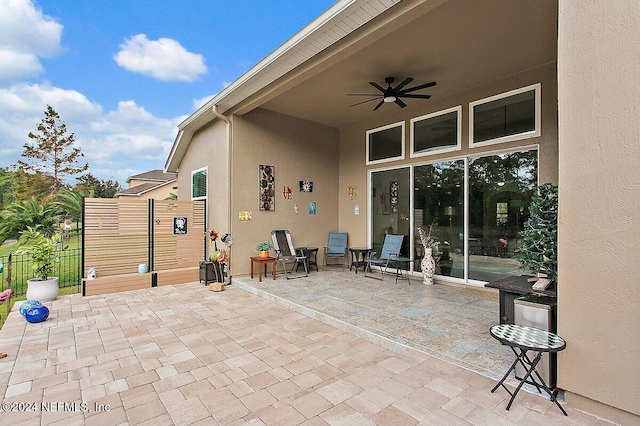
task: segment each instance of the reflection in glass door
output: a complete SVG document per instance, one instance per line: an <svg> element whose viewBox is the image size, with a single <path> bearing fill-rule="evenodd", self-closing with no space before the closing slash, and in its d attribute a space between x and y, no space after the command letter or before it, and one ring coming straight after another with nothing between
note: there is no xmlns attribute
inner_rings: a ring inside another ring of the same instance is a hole
<svg viewBox="0 0 640 426"><path fill-rule="evenodd" d="M398 169L371 172L371 183L372 206L371 215L371 241L373 250L380 254L385 235L390 234L404 235L405 239L403 245L402 256L408 256L409 252L410 218L410 169L407 167Z"/></svg>
<svg viewBox="0 0 640 426"><path fill-rule="evenodd" d="M523 272L518 261L513 258L514 252L520 245L524 224L529 216L528 208L537 186L537 150L486 156L469 159L469 233L468 237L469 269L468 279L486 281L494 280L508 274L519 275Z"/></svg>
<svg viewBox="0 0 640 426"><path fill-rule="evenodd" d="M420 225L426 228L432 227L432 233L440 243L434 249L433 255L436 260L436 274L464 279L464 160L457 160L417 166L414 169L414 221L416 230ZM417 236L417 232L414 228L416 242L414 240L415 254L414 271L420 271L420 261L423 255L423 248Z"/></svg>
<svg viewBox="0 0 640 426"><path fill-rule="evenodd" d="M537 187L538 175L538 149L488 155L428 164L414 165L397 169L371 172L371 238L372 248L379 253L386 233L405 235L401 256L414 259L412 270L420 275L420 263L423 253L416 227L434 225L434 234L440 242L433 252L437 262L436 275L468 281L491 281L506 275L519 275L523 273L519 263L512 257L521 243L521 234L529 214L528 208ZM467 197L465 200L465 184L467 188Z"/></svg>

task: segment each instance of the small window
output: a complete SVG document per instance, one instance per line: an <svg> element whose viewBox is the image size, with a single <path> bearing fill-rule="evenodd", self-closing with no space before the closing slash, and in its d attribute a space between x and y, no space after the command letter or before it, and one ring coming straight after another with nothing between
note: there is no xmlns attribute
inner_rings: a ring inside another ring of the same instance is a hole
<svg viewBox="0 0 640 426"><path fill-rule="evenodd" d="M457 106L446 110L415 118L411 120L411 157L417 157L436 153L452 151L461 149L461 106Z"/></svg>
<svg viewBox="0 0 640 426"><path fill-rule="evenodd" d="M375 129L367 131L367 164L373 164L383 162L404 159L404 121Z"/></svg>
<svg viewBox="0 0 640 426"><path fill-rule="evenodd" d="M192 184L192 198L193 200L205 198L207 195L207 168L203 168L192 172L191 176Z"/></svg>
<svg viewBox="0 0 640 426"><path fill-rule="evenodd" d="M534 85L470 103L470 118L469 122L470 140L470 147L500 143L540 136L540 84Z"/></svg>

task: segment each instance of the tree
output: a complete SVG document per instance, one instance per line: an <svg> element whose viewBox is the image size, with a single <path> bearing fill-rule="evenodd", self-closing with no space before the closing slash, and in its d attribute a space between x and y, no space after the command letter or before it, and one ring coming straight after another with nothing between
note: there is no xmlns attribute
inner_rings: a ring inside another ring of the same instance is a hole
<svg viewBox="0 0 640 426"><path fill-rule="evenodd" d="M88 164L78 165L78 159L84 156L80 149L74 146L75 135L67 132L66 124L62 122L59 114L48 104L44 116L37 128L37 134L30 132L28 137L34 141L33 145L25 142L22 156L26 161L21 160L17 163L19 167L28 172L32 172L53 176L53 185L51 189L52 194L57 192L64 187L64 179L88 170Z"/></svg>
<svg viewBox="0 0 640 426"><path fill-rule="evenodd" d="M78 182L75 187L76 190L87 192L93 192L93 197L100 198L114 198L115 194L123 190L123 189L117 181L111 179L109 180L100 180L89 173L82 176L77 179Z"/></svg>
<svg viewBox="0 0 640 426"><path fill-rule="evenodd" d="M34 197L20 203L13 203L0 212L0 244L6 240L12 238L17 239L21 233L29 228L37 229L47 236L54 234L57 218L53 205L47 201L40 204L37 199Z"/></svg>
<svg viewBox="0 0 640 426"><path fill-rule="evenodd" d="M53 176L36 173L26 173L23 168L18 168L14 174L13 172L13 186L14 202L20 202L28 200L33 197L40 199L44 199L51 195L53 184Z"/></svg>
<svg viewBox="0 0 640 426"><path fill-rule="evenodd" d="M14 201L14 197L13 192L14 188L13 175L15 174L6 168L0 168L0 209L4 208L5 206Z"/></svg>
<svg viewBox="0 0 640 426"><path fill-rule="evenodd" d="M543 273L553 280L557 275L557 236L558 204L558 187L548 182L538 187L538 194L533 196L529 207L530 217L525 223L521 248L517 250L514 257L525 267L529 269L534 273Z"/></svg>

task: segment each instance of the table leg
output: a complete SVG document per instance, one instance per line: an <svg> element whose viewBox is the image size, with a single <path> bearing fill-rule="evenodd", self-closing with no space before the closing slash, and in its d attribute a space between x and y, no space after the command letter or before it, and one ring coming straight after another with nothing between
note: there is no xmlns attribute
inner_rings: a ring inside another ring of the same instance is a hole
<svg viewBox="0 0 640 426"><path fill-rule="evenodd" d="M272 272L273 280L276 280L276 266L277 264L275 260L271 262L272 266Z"/></svg>
<svg viewBox="0 0 640 426"><path fill-rule="evenodd" d="M251 260L251 272L250 276L252 280L254 276L254 262L252 258Z"/></svg>
<svg viewBox="0 0 640 426"><path fill-rule="evenodd" d="M259 282L262 282L263 264L266 268L266 265L263 263L265 262L260 262L258 275L259 277Z"/></svg>

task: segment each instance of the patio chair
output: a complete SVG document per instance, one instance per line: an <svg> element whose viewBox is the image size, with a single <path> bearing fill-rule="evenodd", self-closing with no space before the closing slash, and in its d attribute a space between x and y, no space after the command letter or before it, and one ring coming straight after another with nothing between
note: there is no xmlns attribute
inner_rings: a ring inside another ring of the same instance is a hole
<svg viewBox="0 0 640 426"><path fill-rule="evenodd" d="M273 230L271 234L274 248L276 255L276 262L282 262L283 270L287 279L301 278L308 276L308 267L307 258L302 250L296 250L293 245L290 232L287 230ZM304 265L305 275L290 276L294 271L295 268L300 265ZM290 269L287 268L287 263L292 265Z"/></svg>
<svg viewBox="0 0 640 426"><path fill-rule="evenodd" d="M343 270L346 262L338 263L328 263L328 259L340 259L347 260L347 243L348 235L347 233L333 232L329 232L327 247L324 247L323 270L328 266L341 266Z"/></svg>
<svg viewBox="0 0 640 426"><path fill-rule="evenodd" d="M371 266L373 265L377 266L381 269L382 277L378 279L383 280L390 263L392 263L399 258L404 238L404 235L397 235L388 234L385 237L380 255L376 257L376 253L372 252L369 256L365 270L365 277L374 278L377 277L367 276L367 268L370 274L372 273Z"/></svg>

